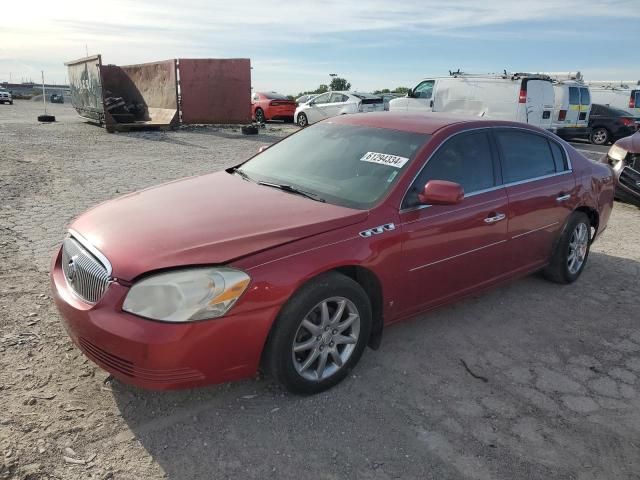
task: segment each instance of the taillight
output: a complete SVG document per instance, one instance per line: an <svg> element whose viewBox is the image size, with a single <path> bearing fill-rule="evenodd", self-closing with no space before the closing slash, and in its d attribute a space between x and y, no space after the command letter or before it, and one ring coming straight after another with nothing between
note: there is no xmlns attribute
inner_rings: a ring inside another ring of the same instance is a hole
<svg viewBox="0 0 640 480"><path fill-rule="evenodd" d="M277 106L281 105L281 103L277 101L270 101L269 105L272 106Z"/></svg>
<svg viewBox="0 0 640 480"><path fill-rule="evenodd" d="M629 101L629 108L636 108L635 96L635 92L632 92Z"/></svg>
<svg viewBox="0 0 640 480"><path fill-rule="evenodd" d="M558 121L564 121L566 118L567 110L560 110L559 113L558 117Z"/></svg>
<svg viewBox="0 0 640 480"><path fill-rule="evenodd" d="M621 118L620 120L623 125L626 126L630 126L635 125L635 121L634 119L626 118Z"/></svg>
<svg viewBox="0 0 640 480"><path fill-rule="evenodd" d="M526 103L527 95L526 85L524 86L522 86L519 95L519 103Z"/></svg>

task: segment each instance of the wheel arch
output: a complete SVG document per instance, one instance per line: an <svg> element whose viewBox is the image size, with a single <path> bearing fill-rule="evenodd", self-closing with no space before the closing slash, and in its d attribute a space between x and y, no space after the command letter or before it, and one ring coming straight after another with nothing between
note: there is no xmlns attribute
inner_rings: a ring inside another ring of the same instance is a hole
<svg viewBox="0 0 640 480"><path fill-rule="evenodd" d="M590 221L591 225L594 230L594 234L592 236L592 240L598 232L599 224L599 212L594 208L587 205L581 205L574 209L574 212L581 212L586 214Z"/></svg>

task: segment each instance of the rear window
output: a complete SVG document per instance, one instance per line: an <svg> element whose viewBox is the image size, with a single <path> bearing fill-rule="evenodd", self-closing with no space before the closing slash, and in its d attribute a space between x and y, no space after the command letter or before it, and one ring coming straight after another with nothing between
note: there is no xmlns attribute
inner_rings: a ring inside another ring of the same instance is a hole
<svg viewBox="0 0 640 480"><path fill-rule="evenodd" d="M637 90L632 92L632 96L636 97L635 98L635 103L634 101L635 107L636 108L640 108L640 90Z"/></svg>
<svg viewBox="0 0 640 480"><path fill-rule="evenodd" d="M586 105L590 104L591 100L590 97L590 93L588 89L586 88L580 88L581 101L580 99L581 106L582 105Z"/></svg>
<svg viewBox="0 0 640 480"><path fill-rule="evenodd" d="M262 93L262 95L268 99L273 100L288 100L288 98L284 95L273 92L269 92L267 93Z"/></svg>
<svg viewBox="0 0 640 480"><path fill-rule="evenodd" d="M499 131L496 136L502 155L503 178L505 183L511 183L535 178L556 173L556 161L546 138L540 135L521 131Z"/></svg>
<svg viewBox="0 0 640 480"><path fill-rule="evenodd" d="M569 104L572 105L580 105L580 97L579 88L575 87L569 87Z"/></svg>

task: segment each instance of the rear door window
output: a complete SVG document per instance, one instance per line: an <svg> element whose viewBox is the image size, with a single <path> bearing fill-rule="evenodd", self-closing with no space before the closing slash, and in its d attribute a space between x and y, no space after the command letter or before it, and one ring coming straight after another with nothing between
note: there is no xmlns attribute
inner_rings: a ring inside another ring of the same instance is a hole
<svg viewBox="0 0 640 480"><path fill-rule="evenodd" d="M533 179L556 173L556 162L547 139L540 135L523 131L504 131L496 131L496 139L501 152L502 164L502 174L505 184Z"/></svg>
<svg viewBox="0 0 640 480"><path fill-rule="evenodd" d="M579 88L577 87L569 87L569 104L572 105L580 105L580 97Z"/></svg>
<svg viewBox="0 0 640 480"><path fill-rule="evenodd" d="M589 105L591 101L589 89L585 88L580 88L580 101L581 105Z"/></svg>
<svg viewBox="0 0 640 480"><path fill-rule="evenodd" d="M424 187L429 180L446 180L460 184L463 188L466 195L496 186L496 175L489 137L486 132L475 132L459 134L444 143L429 160L418 176L405 200L404 207L410 207L417 204L417 195L424 190Z"/></svg>
<svg viewBox="0 0 640 480"><path fill-rule="evenodd" d="M632 94L634 97L634 102L635 108L640 108L640 90L635 90L637 91L633 91Z"/></svg>
<svg viewBox="0 0 640 480"><path fill-rule="evenodd" d="M568 165L565 154L563 148L559 144L554 141L548 141L552 152L556 169L556 172L560 172L568 170Z"/></svg>

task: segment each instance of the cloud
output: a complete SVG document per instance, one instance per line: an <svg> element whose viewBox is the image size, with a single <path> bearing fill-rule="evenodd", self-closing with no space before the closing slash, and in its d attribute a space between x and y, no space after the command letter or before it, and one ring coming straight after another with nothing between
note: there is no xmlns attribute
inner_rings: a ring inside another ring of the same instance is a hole
<svg viewBox="0 0 640 480"><path fill-rule="evenodd" d="M385 78L373 69L365 71L350 64L344 53L349 52L375 58L375 52L392 46L402 53L409 45L418 50L425 37L462 41L503 38L565 38L575 34L575 29L543 26L537 30L525 28L533 22L552 22L565 19L568 27L580 24L582 19L627 19L640 19L637 0L538 0L524 4L511 0L478 1L474 0L395 0L372 0L355 2L332 0L283 1L267 0L244 0L240 2L197 0L170 1L166 0L112 0L107 3L66 0L54 4L38 0L29 4L28 12L16 15L0 29L0 79L7 77L9 69L39 70L43 66L47 66L49 76L59 81L64 79L63 61L84 56L86 45L90 53L102 53L106 62L124 64L178 57L251 57L254 67L254 80L265 85L276 78L284 88L299 88L313 77L326 76L330 65L361 79L358 84L380 82ZM411 78L411 67L401 74Z"/></svg>

